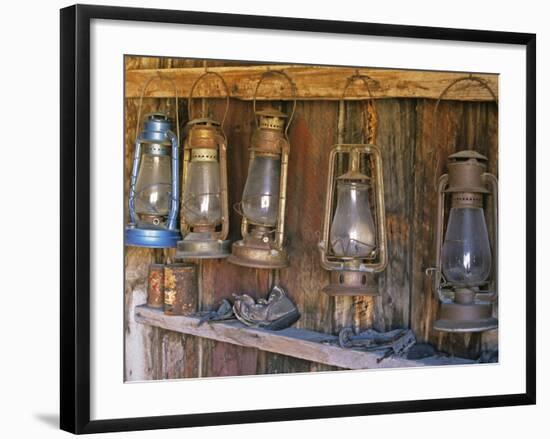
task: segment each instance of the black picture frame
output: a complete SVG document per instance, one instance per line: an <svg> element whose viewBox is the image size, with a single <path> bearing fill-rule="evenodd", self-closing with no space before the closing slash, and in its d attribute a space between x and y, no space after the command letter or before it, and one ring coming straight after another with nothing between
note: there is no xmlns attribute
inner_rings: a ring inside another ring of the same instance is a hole
<svg viewBox="0 0 550 439"><path fill-rule="evenodd" d="M60 58L61 104L60 115L61 149L60 153L61 183L61 270L60 313L61 317L60 374L60 424L62 429L74 433L90 433L292 420L461 409L535 404L536 396L536 148L536 34L321 20L118 7L75 5L61 10L60 31ZM118 20L299 31L472 42L512 44L526 46L526 145L527 149L526 238L526 295L526 393L503 395L292 408L216 413L188 414L120 419L90 420L90 146L90 22L94 19Z"/></svg>

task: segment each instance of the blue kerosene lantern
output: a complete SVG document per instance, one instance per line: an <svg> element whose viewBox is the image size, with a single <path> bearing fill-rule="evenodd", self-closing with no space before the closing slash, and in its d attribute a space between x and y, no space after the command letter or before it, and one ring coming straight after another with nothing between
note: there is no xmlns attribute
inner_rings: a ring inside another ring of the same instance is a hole
<svg viewBox="0 0 550 439"><path fill-rule="evenodd" d="M176 247L177 241L181 239L180 231L177 226L177 220L179 204L179 159L178 152L179 140L172 130L172 124L166 113L156 112L147 116L143 129L137 137L129 191L129 212L130 220L125 232L125 245L155 248L165 248Z"/></svg>

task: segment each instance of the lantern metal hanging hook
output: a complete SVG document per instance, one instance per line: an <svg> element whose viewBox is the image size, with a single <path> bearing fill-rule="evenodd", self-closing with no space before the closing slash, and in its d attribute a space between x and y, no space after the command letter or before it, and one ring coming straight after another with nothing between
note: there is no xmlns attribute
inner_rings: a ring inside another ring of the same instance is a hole
<svg viewBox="0 0 550 439"><path fill-rule="evenodd" d="M373 107L375 118L377 121L378 117L378 113L377 108L375 104L375 100L369 85L369 81L377 83L378 82L366 74L363 74L356 70L354 75L349 76L343 89L341 97L339 101L339 115L338 119L344 121L345 119L345 99L348 88L358 81L363 83L368 93L368 97L367 102L371 102ZM338 143L344 143L344 133L342 128L342 132L338 132L339 140L338 138ZM366 124L362 124L362 137L366 137L368 134L365 128Z"/></svg>
<svg viewBox="0 0 550 439"><path fill-rule="evenodd" d="M230 95L228 87L226 82L222 76L218 73L213 71L209 71L205 66L205 72L200 76L196 79L191 88L188 100L188 116L189 120L193 120L194 118L192 115L192 106L193 94L198 84L206 77L210 75L217 77L222 84L225 90L225 96L226 104L224 114L220 125L220 129L225 139L226 138L224 126L228 113L230 101ZM202 117L207 117L203 111Z"/></svg>
<svg viewBox="0 0 550 439"><path fill-rule="evenodd" d="M486 90L488 91L492 98L492 101L498 105L498 98L487 82L482 78L469 74L468 76L460 77L454 80L446 86L437 99L432 117L432 137L431 135L432 146L431 153L435 153L436 161L434 176L435 176L433 184L436 191L438 187L437 176L439 173L439 168L440 158L435 148L437 132L437 124L435 123L440 103L450 90L459 83L464 82L474 82L482 86Z"/></svg>
<svg viewBox="0 0 550 439"><path fill-rule="evenodd" d="M175 109L176 133L177 139L179 145L180 135L179 116L178 97L178 93L176 84L174 80L164 75L157 71L156 75L150 77L145 83L142 89L139 102L138 109L136 125L135 134L135 139L137 139L139 134L139 130L141 119L141 114L143 101L146 92L149 86L152 82L156 80L161 81L167 81L171 83L174 89Z"/></svg>
<svg viewBox="0 0 550 439"><path fill-rule="evenodd" d="M293 106L284 131L285 138L288 138L288 130L292 122L294 117L297 104L296 94L297 95L296 89L296 85L292 79L288 74L281 70L266 70L261 76L255 88L253 96L253 111L256 115L256 104L258 91L262 83L267 77L279 75L285 78L290 85L292 94L293 102ZM259 127L257 118L255 118L256 127Z"/></svg>

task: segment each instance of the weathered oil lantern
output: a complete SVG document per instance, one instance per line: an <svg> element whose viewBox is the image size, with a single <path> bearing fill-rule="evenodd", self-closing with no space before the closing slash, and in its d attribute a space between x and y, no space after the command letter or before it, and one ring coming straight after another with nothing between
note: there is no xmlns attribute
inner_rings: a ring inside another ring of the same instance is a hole
<svg viewBox="0 0 550 439"><path fill-rule="evenodd" d="M379 294L376 280L373 274L384 270L387 264L387 254L382 160L379 148L372 144L337 144L332 147L330 154L322 237L319 246L322 267L330 272L330 284L322 289L325 293L335 296L373 296ZM361 80L366 83L368 78L362 75L356 75L349 78L343 93L340 107L343 112L343 102L346 90L354 81ZM338 175L338 163L347 163L347 171Z"/></svg>
<svg viewBox="0 0 550 439"><path fill-rule="evenodd" d="M498 324L497 318L492 317L493 304L497 296L496 270L497 244L497 200L498 188L496 176L486 172L486 157L472 150L464 150L448 156L448 172L439 178L436 229L436 263L434 281L434 289L440 302L439 319L433 324L436 330L452 332L478 332L496 328ZM493 237L489 238L484 209L491 195L493 206ZM448 199L451 199L446 228L444 227Z"/></svg>
<svg viewBox="0 0 550 439"><path fill-rule="evenodd" d="M229 227L227 184L227 169L226 160L227 140L223 127L229 106L229 97L227 87L222 77L214 72L206 72L195 81L190 92L188 113L191 120L188 124L188 133L184 146L182 186L183 195L181 205L181 229L184 239L178 242L176 257L181 259L192 258L204 259L211 258L224 258L230 255L230 242L227 238ZM205 116L196 119L192 119L192 95L197 85L206 75L215 75L224 85L226 93L226 109L221 124L216 121Z"/></svg>
<svg viewBox="0 0 550 439"><path fill-rule="evenodd" d="M125 233L125 244L131 246L162 248L174 247L181 236L177 224L179 197L179 136L178 105L177 90L175 97L176 126L177 136L172 130L172 123L166 113L158 112L147 115L142 131L138 134L138 130L140 122L142 101L146 90L151 81L158 78L154 77L145 84L141 97L138 112L134 157L129 190L129 221Z"/></svg>
<svg viewBox="0 0 550 439"><path fill-rule="evenodd" d="M433 289L440 304L439 315L433 326L435 330L450 332L479 332L497 328L498 320L493 317L493 306L498 296L497 280L498 194L498 184L495 176L486 172L487 158L473 150L466 149L450 155L447 164L448 172L440 177L437 186L437 200L435 250L435 267L427 270L434 273ZM461 82L477 83L487 90L495 102L498 102L495 94L483 79L471 75L457 79L450 83L441 94L434 108L434 122L441 99L452 87ZM486 220L486 214L491 214L492 229L489 235ZM432 138L436 139L437 123L434 123ZM492 213L488 208L492 205Z"/></svg>
<svg viewBox="0 0 550 439"><path fill-rule="evenodd" d="M372 274L384 270L387 264L382 166L380 150L375 145L339 144L333 147L330 153L325 214L322 240L319 246L321 255L321 266L331 272L331 283L322 290L329 295L345 295L354 296L378 294L378 287ZM346 157L349 164L349 170L341 175L337 175L337 162L342 157ZM360 165L362 157L366 157L371 169L370 177L361 172ZM375 216L371 207L371 200L374 207Z"/></svg>
<svg viewBox="0 0 550 439"><path fill-rule="evenodd" d="M232 254L228 260L234 264L256 268L280 269L288 266L288 257L284 247L284 229L288 158L290 145L287 133L294 114L296 103L295 98L290 116L270 106L256 112L256 96L261 83L267 76L280 75L290 83L293 96L295 96L295 84L283 71L267 71L261 77L256 87L253 100L256 123L256 129L251 140L249 168L241 202L236 205L237 211L242 214L241 232L244 240L233 243Z"/></svg>

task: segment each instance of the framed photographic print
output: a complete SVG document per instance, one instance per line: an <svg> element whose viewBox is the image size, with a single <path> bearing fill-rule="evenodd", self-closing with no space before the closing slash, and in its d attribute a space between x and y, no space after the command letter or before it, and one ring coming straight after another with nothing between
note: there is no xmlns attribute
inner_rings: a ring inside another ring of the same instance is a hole
<svg viewBox="0 0 550 439"><path fill-rule="evenodd" d="M61 428L76 433L84 433L486 407L535 403L535 34L161 10L77 5L61 10Z"/></svg>

